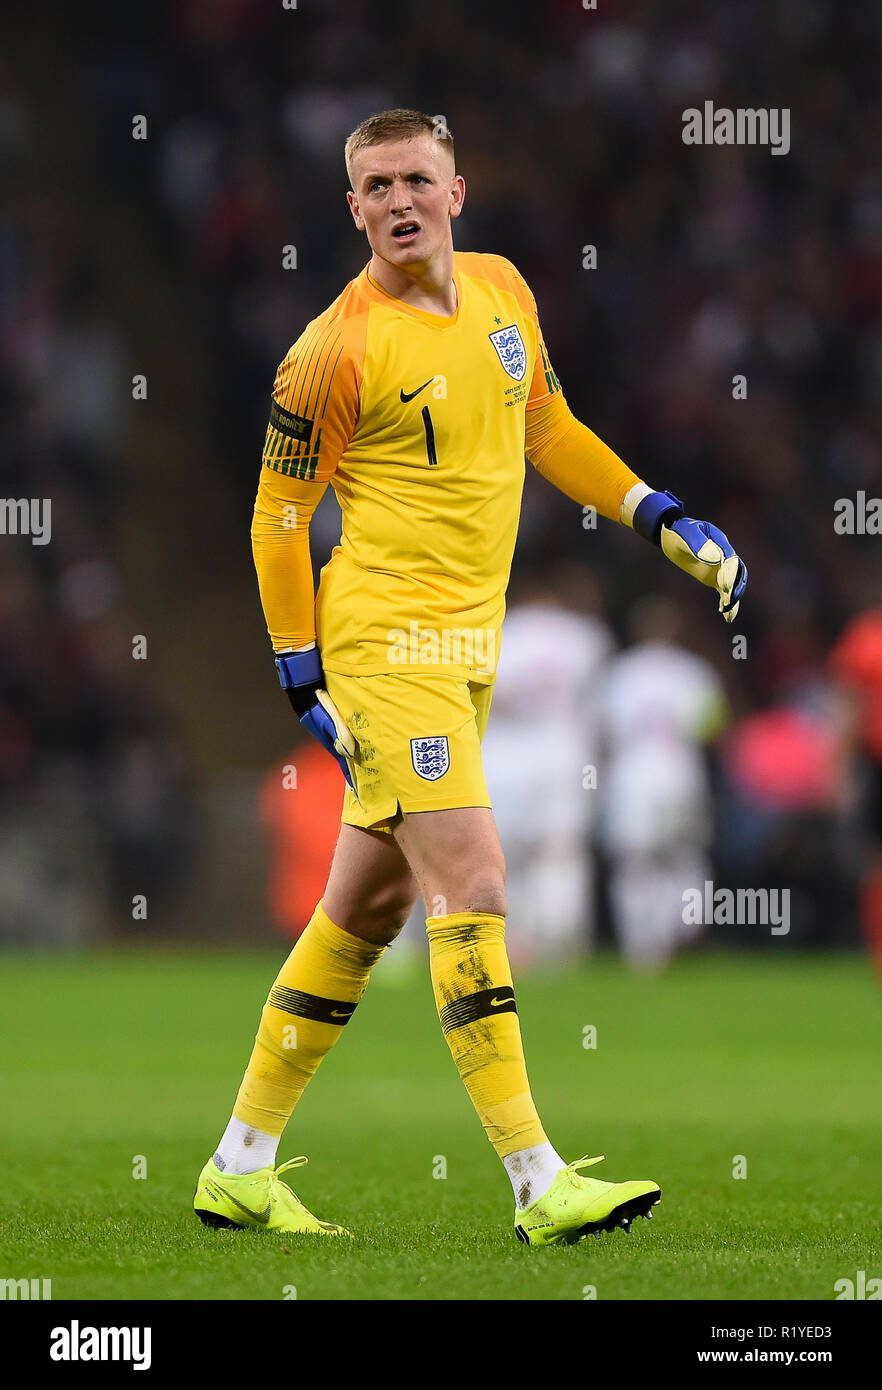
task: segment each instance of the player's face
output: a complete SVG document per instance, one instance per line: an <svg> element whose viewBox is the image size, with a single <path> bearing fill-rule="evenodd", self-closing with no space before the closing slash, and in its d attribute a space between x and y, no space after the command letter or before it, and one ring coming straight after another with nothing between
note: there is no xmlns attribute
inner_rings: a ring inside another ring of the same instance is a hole
<svg viewBox="0 0 882 1390"><path fill-rule="evenodd" d="M465 188L463 179L454 172L452 157L443 140L436 140L428 133L412 139L385 143L357 152L352 161L354 189L347 196L357 227L365 231L373 252L399 268L412 268L431 261L434 255L451 245L450 219L460 214Z"/></svg>

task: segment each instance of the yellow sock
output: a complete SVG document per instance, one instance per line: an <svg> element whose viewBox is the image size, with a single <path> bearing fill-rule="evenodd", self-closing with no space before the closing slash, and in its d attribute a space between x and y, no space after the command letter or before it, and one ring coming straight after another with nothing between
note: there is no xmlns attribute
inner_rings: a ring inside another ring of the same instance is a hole
<svg viewBox="0 0 882 1390"><path fill-rule="evenodd" d="M530 1092L510 970L504 942L505 922L501 916L475 913L460 913L427 919L432 981L442 1029L463 1081L489 1139L500 1158L547 1141Z"/></svg>
<svg viewBox="0 0 882 1390"><path fill-rule="evenodd" d="M338 1039L367 987L370 970L386 949L355 936L332 923L320 903L278 975L264 1007L252 1055L234 1106L233 1117L266 1134L280 1136L306 1087L324 1057Z"/></svg>

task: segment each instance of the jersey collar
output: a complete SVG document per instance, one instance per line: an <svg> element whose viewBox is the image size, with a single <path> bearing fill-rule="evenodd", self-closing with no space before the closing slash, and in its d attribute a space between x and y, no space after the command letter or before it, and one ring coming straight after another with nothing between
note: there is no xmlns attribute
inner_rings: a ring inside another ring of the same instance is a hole
<svg viewBox="0 0 882 1390"><path fill-rule="evenodd" d="M366 266L364 272L367 285L379 300L433 327L446 328L456 326L462 306L463 295L462 286L458 269L454 266L453 279L457 294L457 308L452 316L436 315L409 304L392 295L374 280Z"/></svg>

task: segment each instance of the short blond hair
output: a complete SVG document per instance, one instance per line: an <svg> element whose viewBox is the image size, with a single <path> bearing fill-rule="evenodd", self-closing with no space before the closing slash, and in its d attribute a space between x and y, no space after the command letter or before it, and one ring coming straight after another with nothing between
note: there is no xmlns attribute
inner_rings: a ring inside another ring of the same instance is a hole
<svg viewBox="0 0 882 1390"><path fill-rule="evenodd" d="M372 115L361 122L349 136L345 145L345 158L347 170L353 189L352 166L353 156L362 150L394 140L413 139L427 133L437 140L443 140L452 157L454 153L453 137L443 116L431 116L415 110L402 108L388 110Z"/></svg>

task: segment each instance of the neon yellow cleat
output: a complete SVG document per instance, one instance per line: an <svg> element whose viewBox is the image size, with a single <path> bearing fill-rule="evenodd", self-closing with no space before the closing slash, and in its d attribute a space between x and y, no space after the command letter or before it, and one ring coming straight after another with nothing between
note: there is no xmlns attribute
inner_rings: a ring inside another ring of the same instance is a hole
<svg viewBox="0 0 882 1390"><path fill-rule="evenodd" d="M523 1210L515 1209L515 1231L520 1241L537 1247L563 1242L571 1245L587 1234L599 1235L620 1226L628 1233L633 1220L637 1215L652 1218L651 1207L660 1200L661 1192L657 1184L644 1179L619 1183L604 1182L579 1176L577 1170L603 1161L603 1156L592 1158L584 1157L561 1169L546 1193Z"/></svg>
<svg viewBox="0 0 882 1390"><path fill-rule="evenodd" d="M320 1221L311 1214L280 1176L289 1169L305 1165L309 1160L301 1155L284 1163L275 1169L270 1166L249 1174L233 1175L222 1172L211 1159L207 1162L200 1175L194 1198L194 1209L203 1223L211 1227L261 1228L299 1234L340 1235L351 1236L351 1232L339 1225Z"/></svg>

